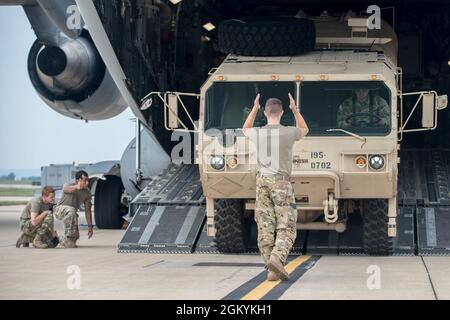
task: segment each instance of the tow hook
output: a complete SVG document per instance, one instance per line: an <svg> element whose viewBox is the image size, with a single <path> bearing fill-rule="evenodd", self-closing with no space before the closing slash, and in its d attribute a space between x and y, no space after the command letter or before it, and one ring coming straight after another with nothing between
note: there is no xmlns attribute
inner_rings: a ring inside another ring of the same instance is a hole
<svg viewBox="0 0 450 320"><path fill-rule="evenodd" d="M324 200L323 203L324 207L324 211L325 221L328 223L336 223L338 219L338 200L334 200L334 195L333 193L329 193L328 198L328 200Z"/></svg>

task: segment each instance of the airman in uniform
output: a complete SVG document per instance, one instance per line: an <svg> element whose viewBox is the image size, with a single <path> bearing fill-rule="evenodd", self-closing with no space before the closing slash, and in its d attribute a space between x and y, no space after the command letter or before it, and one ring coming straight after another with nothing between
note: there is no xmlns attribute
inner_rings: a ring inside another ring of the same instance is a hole
<svg viewBox="0 0 450 320"><path fill-rule="evenodd" d="M55 201L55 192L53 188L47 186L43 188L41 197L34 198L30 200L23 210L20 220L20 226L22 233L16 243L16 247L20 248L21 246L28 247L31 242L35 248L42 249L53 248L57 246L58 242L57 235L54 229L54 220L52 211Z"/></svg>
<svg viewBox="0 0 450 320"><path fill-rule="evenodd" d="M78 214L77 212L84 203L86 219L88 226L88 237L91 238L93 234L92 214L91 207L92 209L91 195L89 188L89 179L88 174L84 171L80 171L76 173L76 182L73 184L68 184L64 185L62 198L54 210L54 214L56 218L63 221L64 225L64 237L60 244L66 248L77 248L76 242L80 236L78 224Z"/></svg>
<svg viewBox="0 0 450 320"><path fill-rule="evenodd" d="M263 259L268 270L268 281L288 280L289 276L284 266L297 236L297 214L295 197L293 187L290 181L292 167L294 143L305 137L309 131L307 124L300 113L292 96L289 94L291 110L295 117L297 127L287 127L280 124L283 113L282 103L279 99L273 98L267 100L264 112L268 124L260 128L253 128L254 122L260 108L259 93L253 107L243 127L244 134L257 145L257 169L255 219L258 227L258 246Z"/></svg>
<svg viewBox="0 0 450 320"><path fill-rule="evenodd" d="M339 106L337 116L337 123L338 127L343 129L350 126L367 127L387 127L390 123L390 109L388 103L381 97L377 95L371 95L367 89L357 89L352 96L347 99Z"/></svg>

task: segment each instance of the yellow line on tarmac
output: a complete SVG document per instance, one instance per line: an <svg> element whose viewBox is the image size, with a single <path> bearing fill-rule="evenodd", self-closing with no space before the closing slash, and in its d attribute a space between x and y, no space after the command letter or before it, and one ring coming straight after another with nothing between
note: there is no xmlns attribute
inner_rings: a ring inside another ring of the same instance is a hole
<svg viewBox="0 0 450 320"><path fill-rule="evenodd" d="M266 280L259 285L243 297L241 300L259 300L279 284L281 283L281 280L277 281L268 281ZM290 274L299 266L310 258L310 256L300 256L295 259L285 266L286 271Z"/></svg>

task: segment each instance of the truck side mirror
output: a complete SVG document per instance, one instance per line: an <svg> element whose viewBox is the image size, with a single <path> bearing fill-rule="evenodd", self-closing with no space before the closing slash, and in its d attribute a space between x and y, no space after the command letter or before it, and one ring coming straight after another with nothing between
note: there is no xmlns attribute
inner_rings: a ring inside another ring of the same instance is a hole
<svg viewBox="0 0 450 320"><path fill-rule="evenodd" d="M426 93L423 95L422 102L422 127L425 128L433 128L434 126L435 118L434 120L435 114L435 107L436 109L435 102L435 94L431 93Z"/></svg>
<svg viewBox="0 0 450 320"><path fill-rule="evenodd" d="M179 128L178 111L178 96L175 94L168 94L168 109L169 107L168 114L168 127L171 129L175 129Z"/></svg>
<svg viewBox="0 0 450 320"><path fill-rule="evenodd" d="M448 105L448 96L446 95L442 95L437 97L437 108L438 110L442 110L446 108Z"/></svg>
<svg viewBox="0 0 450 320"><path fill-rule="evenodd" d="M418 91L420 92L404 93L401 94L402 99L400 99L400 113L401 111L399 130L399 141L402 141L404 133L424 131L433 130L437 128L438 116L438 111L442 110L446 108L448 104L448 96L444 95L438 96L437 91ZM414 113L417 109L421 101L422 105L422 119L421 128L411 128L405 129L408 123ZM407 120L403 120L403 96L419 96L406 119Z"/></svg>
<svg viewBox="0 0 450 320"><path fill-rule="evenodd" d="M198 126L195 122L190 114L182 97L187 97L196 98L198 103L200 99L200 94L190 93L168 92L151 92L145 96L142 100L141 110L149 109L154 103L153 98L158 98L162 103L164 114L164 128L169 131L190 132L198 132ZM187 117L190 122L187 126L185 122L185 117ZM184 113L183 120L179 116L179 112Z"/></svg>

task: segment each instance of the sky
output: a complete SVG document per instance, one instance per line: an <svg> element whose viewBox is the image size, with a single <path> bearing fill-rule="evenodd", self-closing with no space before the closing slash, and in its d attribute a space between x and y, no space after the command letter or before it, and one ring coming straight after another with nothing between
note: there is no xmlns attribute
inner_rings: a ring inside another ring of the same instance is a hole
<svg viewBox="0 0 450 320"><path fill-rule="evenodd" d="M33 87L29 79L27 69L27 57L30 49L36 37L21 6L11 7L0 6L0 173L13 169L33 169L37 170L42 166L51 164L84 163L93 163L106 160L120 160L123 152L128 144L134 137L134 124L130 119L135 118L129 108L118 116L112 119L87 123L83 121L70 119L55 112L42 101Z"/></svg>

